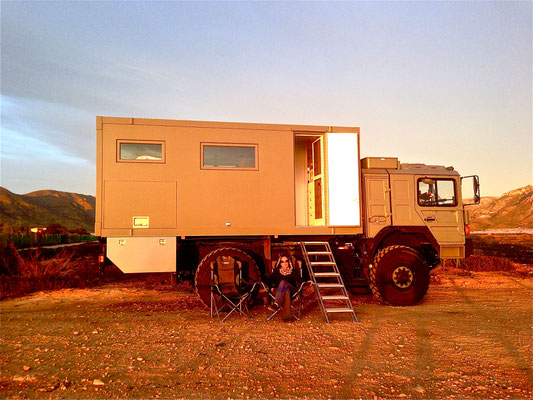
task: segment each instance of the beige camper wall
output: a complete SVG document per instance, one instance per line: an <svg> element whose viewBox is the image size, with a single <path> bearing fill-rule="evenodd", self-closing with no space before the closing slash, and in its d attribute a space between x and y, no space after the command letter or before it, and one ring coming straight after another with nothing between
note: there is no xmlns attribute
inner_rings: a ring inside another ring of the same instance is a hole
<svg viewBox="0 0 533 400"><path fill-rule="evenodd" d="M115 147L117 139L148 140L165 140L166 162L162 164L155 163L115 162L115 154L108 153L104 162L105 186L104 229L108 222L108 214L113 217L108 228L119 228L116 224L117 217L122 215L124 223L130 223L134 210L130 207L137 202L126 203L124 190L114 198L121 200L109 202L108 193L114 185L108 185L107 180L116 183L123 180L138 181L141 188L155 182L177 182L177 202L172 206L168 201L153 208L149 203L160 202L161 197L174 197L174 193L167 186L167 194L148 187L149 193L135 192L134 196L141 196L146 210L143 214L143 208L137 209L141 215L150 214L151 227L162 229L167 228L176 228L175 235L236 234L257 234L257 226L266 232L289 226L294 219L292 207L293 203L292 175L282 171L292 171L292 140L290 132L166 127L154 126L117 125L110 129L104 128L105 135L104 144L107 148ZM218 143L245 143L258 144L258 158L259 170L220 170L200 168L201 142ZM165 220L164 215L173 215L177 209L177 223L170 227L171 221L166 220L164 225L152 225L152 221ZM134 230L143 235L150 234L152 229Z"/></svg>
<svg viewBox="0 0 533 400"><path fill-rule="evenodd" d="M95 215L95 236L102 236L102 205L103 199L102 194L103 178L102 174L103 174L102 162L103 154L103 130L102 117L96 117L96 148L97 152L96 161L96 182Z"/></svg>
<svg viewBox="0 0 533 400"><path fill-rule="evenodd" d="M97 220L102 223L101 236L142 236L163 235L172 236L251 235L325 234L335 233L332 227L297 227L295 211L294 142L294 127L278 125L240 124L188 122L178 121L115 119L104 118L97 167L102 169L96 175L102 177L103 185L97 184L97 191L102 190L101 210L97 210ZM258 170L229 170L201 169L201 143L258 144ZM116 162L117 140L165 141L165 162ZM147 229L132 229L132 216L149 216L151 226ZM343 233L360 233L360 228L343 228ZM306 127L305 130L320 132L321 127ZM323 126L322 133L329 129Z"/></svg>

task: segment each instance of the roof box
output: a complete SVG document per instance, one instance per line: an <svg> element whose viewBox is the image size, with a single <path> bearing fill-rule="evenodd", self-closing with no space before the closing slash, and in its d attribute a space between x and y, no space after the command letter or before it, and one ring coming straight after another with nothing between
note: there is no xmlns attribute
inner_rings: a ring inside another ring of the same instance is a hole
<svg viewBox="0 0 533 400"><path fill-rule="evenodd" d="M399 169L400 164L398 158L386 157L366 157L361 160L361 169Z"/></svg>

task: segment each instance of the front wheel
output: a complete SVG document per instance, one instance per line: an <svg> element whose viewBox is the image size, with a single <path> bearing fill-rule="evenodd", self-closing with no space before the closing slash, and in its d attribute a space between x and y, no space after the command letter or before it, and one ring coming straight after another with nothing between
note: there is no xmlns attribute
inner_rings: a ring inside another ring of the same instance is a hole
<svg viewBox="0 0 533 400"><path fill-rule="evenodd" d="M427 292L430 280L429 267L421 255L416 251L410 247L397 245L384 248L377 253L370 268L370 287L374 295L380 300L394 305L401 306L413 305L419 302Z"/></svg>

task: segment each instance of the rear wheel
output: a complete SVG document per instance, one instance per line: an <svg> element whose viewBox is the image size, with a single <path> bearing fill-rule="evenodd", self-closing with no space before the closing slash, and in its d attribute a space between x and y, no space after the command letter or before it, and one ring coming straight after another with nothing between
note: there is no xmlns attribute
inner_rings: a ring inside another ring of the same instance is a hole
<svg viewBox="0 0 533 400"><path fill-rule="evenodd" d="M375 257L373 264L370 268L370 287L375 297L382 301L399 306L413 305L419 302L427 292L429 285L429 267L421 255L412 248L404 246L389 246L379 251Z"/></svg>
<svg viewBox="0 0 533 400"><path fill-rule="evenodd" d="M242 264L242 279L248 282L255 282L260 281L260 274L258 266L251 256L241 250L234 248L225 247L214 250L205 256L200 263L195 274L195 283L196 291L203 303L208 307L210 307L211 294L211 263L221 256L230 257Z"/></svg>

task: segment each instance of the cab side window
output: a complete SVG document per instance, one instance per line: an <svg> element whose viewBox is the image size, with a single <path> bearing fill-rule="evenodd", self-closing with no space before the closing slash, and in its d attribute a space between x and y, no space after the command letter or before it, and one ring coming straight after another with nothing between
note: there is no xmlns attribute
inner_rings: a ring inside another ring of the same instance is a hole
<svg viewBox="0 0 533 400"><path fill-rule="evenodd" d="M456 200L455 183L453 179L422 178L418 180L418 204L421 206L431 206L435 207L444 206L456 206L457 204Z"/></svg>

